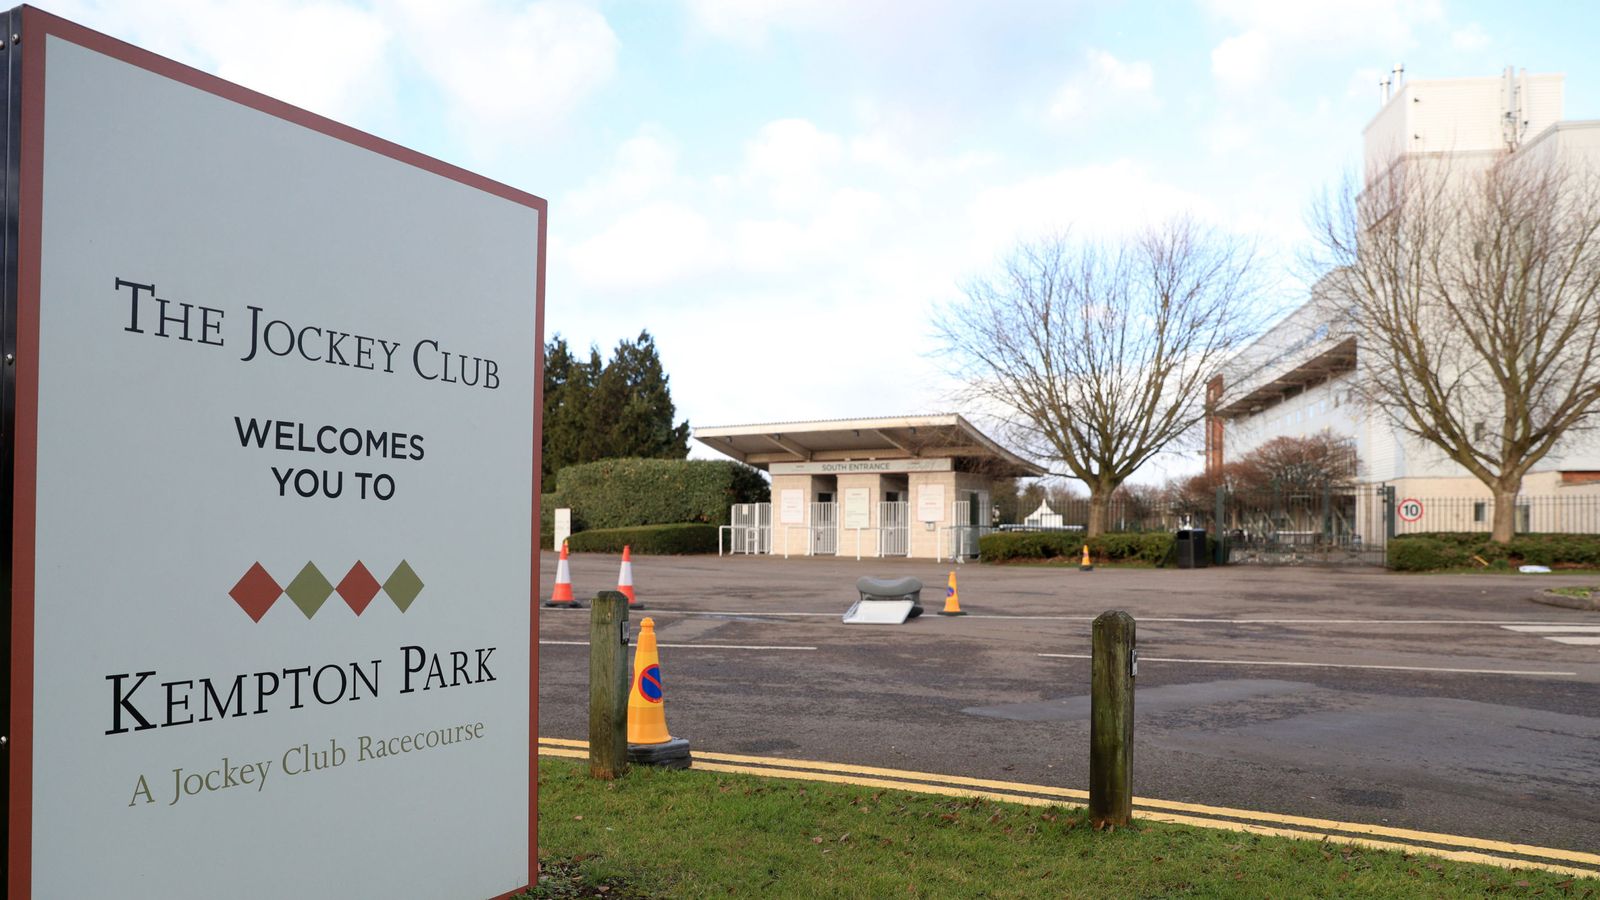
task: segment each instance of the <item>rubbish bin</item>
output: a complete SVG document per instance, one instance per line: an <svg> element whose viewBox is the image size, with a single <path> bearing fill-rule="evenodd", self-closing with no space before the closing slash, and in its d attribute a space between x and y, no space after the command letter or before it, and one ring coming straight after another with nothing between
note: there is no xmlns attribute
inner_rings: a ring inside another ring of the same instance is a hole
<svg viewBox="0 0 1600 900"><path fill-rule="evenodd" d="M1209 562L1207 548L1206 533L1205 529L1182 529L1177 532L1175 540L1176 564L1179 569L1205 568Z"/></svg>

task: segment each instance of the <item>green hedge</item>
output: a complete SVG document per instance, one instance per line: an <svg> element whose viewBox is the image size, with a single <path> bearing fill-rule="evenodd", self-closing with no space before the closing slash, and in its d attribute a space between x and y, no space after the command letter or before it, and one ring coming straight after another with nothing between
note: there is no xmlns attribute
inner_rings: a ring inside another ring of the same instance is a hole
<svg viewBox="0 0 1600 900"><path fill-rule="evenodd" d="M979 543L980 559L989 562L1002 562L1014 560L1080 560L1084 544L1088 545L1094 562L1140 562L1155 565L1170 564L1175 549L1175 534L1164 532L1107 533L1094 538L1086 538L1082 532L997 532L981 537ZM1215 540L1208 535L1207 544L1208 564L1215 550Z"/></svg>
<svg viewBox="0 0 1600 900"><path fill-rule="evenodd" d="M728 524L730 506L740 503L767 502L771 493L767 482L756 469L733 461L621 458L565 467L556 474L554 490L541 496L542 543L548 549L551 545L555 508L572 508L573 532L659 524L704 523L714 526Z"/></svg>
<svg viewBox="0 0 1600 900"><path fill-rule="evenodd" d="M1525 564L1555 566L1600 567L1600 535L1572 534L1527 534L1515 536L1508 545L1491 541L1487 533L1422 533L1406 535L1393 539L1388 546L1388 566L1399 571L1424 571L1480 565L1472 557L1476 556L1497 570Z"/></svg>
<svg viewBox="0 0 1600 900"><path fill-rule="evenodd" d="M710 553L717 551L718 526L704 523L682 523L677 524L638 526L625 528L597 529L574 533L568 541L570 551L621 553L624 546L630 546L632 552L645 555L672 555Z"/></svg>

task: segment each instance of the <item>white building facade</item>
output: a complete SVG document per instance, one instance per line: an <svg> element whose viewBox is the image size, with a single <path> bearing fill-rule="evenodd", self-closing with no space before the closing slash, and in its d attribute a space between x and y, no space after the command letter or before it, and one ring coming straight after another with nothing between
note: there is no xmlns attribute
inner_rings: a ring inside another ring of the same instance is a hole
<svg viewBox="0 0 1600 900"><path fill-rule="evenodd" d="M1398 531L1487 530L1489 488L1433 445L1407 435L1379 411L1362 403L1358 383L1373 357L1361 352L1365 336L1334 296L1319 288L1306 303L1236 356L1210 391L1212 414L1207 430L1207 468L1213 471L1277 437L1308 437L1325 430L1354 439L1360 463L1359 482L1393 487L1398 498L1417 498L1418 516L1402 515ZM1369 186L1409 158L1429 157L1468 169L1489 164L1509 150L1522 154L1558 154L1600 169L1600 121L1561 121L1562 76L1520 74L1508 69L1502 77L1409 82L1398 86L1364 132L1366 181ZM1549 510L1520 512L1519 531L1586 531L1600 526L1600 436L1592 432L1574 434L1533 467L1523 482L1522 497L1583 497L1589 510L1579 518L1596 526L1572 527L1551 502ZM1431 515L1423 498L1456 498L1461 502L1437 503Z"/></svg>

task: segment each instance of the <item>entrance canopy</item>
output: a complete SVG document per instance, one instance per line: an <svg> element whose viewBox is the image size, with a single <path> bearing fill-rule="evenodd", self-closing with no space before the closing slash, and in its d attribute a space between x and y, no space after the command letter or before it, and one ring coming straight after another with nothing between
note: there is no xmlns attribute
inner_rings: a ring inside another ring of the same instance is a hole
<svg viewBox="0 0 1600 900"><path fill-rule="evenodd" d="M1034 477L1046 475L1046 470L999 445L958 414L775 423L697 428L692 436L707 446L757 468L771 470L773 474L810 472L871 471L868 467L839 467L836 463L890 463L882 471L908 471L939 468L980 473L993 477Z"/></svg>

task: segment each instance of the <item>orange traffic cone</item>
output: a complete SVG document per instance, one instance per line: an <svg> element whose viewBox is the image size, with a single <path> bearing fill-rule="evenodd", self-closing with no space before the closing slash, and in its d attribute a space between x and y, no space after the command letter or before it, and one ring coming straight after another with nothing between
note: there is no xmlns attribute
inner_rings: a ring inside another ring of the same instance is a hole
<svg viewBox="0 0 1600 900"><path fill-rule="evenodd" d="M572 591L571 578L568 557L568 544L564 541L562 545L556 575L556 579L551 598L542 605L551 608L579 608Z"/></svg>
<svg viewBox="0 0 1600 900"><path fill-rule="evenodd" d="M967 615L960 608L957 584L957 579L955 571L951 571L947 582L947 595L944 608L939 614L943 616L960 616Z"/></svg>
<svg viewBox="0 0 1600 900"><path fill-rule="evenodd" d="M691 761L689 744L686 739L672 737L667 729L664 711L664 693L653 619L646 617L640 623L627 714L628 757L631 763L688 769Z"/></svg>
<svg viewBox="0 0 1600 900"><path fill-rule="evenodd" d="M1083 550L1082 560L1080 566L1080 571L1092 571L1093 567L1088 546L1089 545L1085 544Z"/></svg>
<svg viewBox="0 0 1600 900"><path fill-rule="evenodd" d="M628 598L630 608L641 609L645 606L637 601L633 584L630 546L625 545L620 568L618 583L616 590Z"/></svg>

